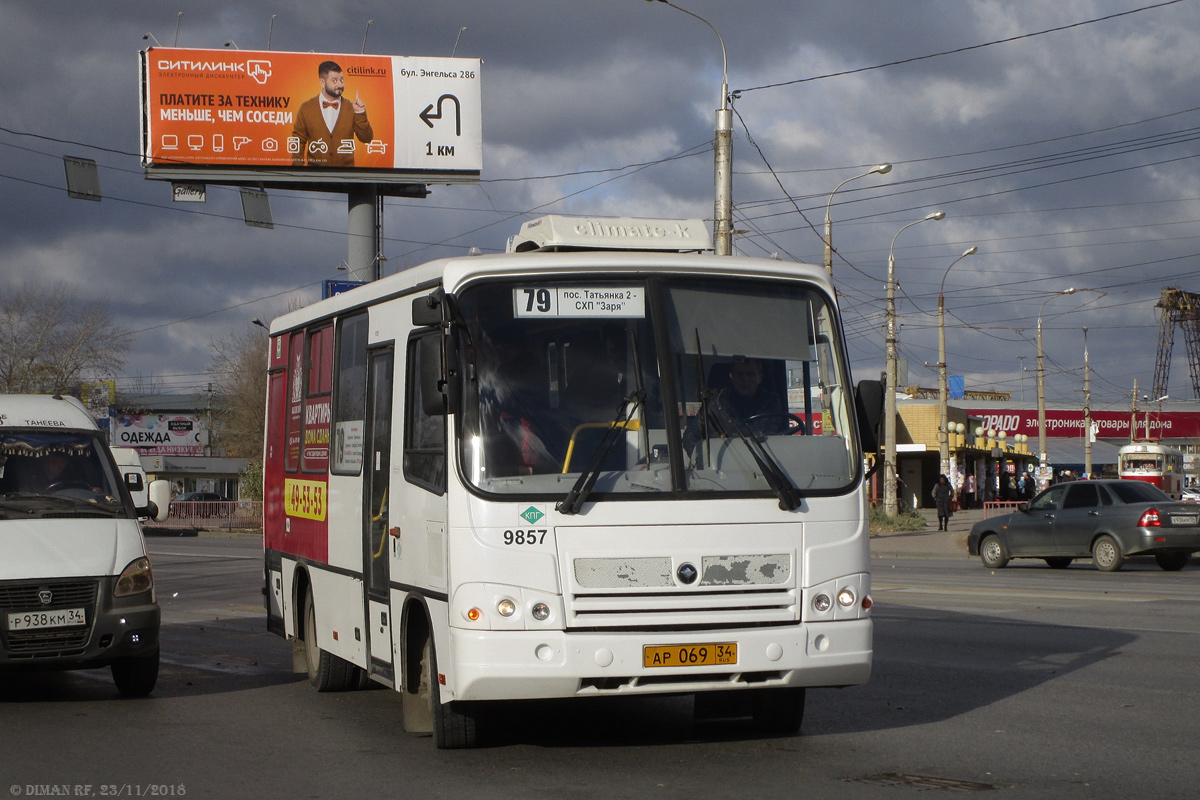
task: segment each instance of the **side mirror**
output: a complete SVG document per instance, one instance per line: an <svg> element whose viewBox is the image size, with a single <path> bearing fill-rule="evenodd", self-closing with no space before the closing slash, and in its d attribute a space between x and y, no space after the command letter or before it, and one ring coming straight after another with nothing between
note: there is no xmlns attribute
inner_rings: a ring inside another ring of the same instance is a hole
<svg viewBox="0 0 1200 800"><path fill-rule="evenodd" d="M458 413L461 388L459 376L457 352L454 338L435 335L425 335L418 340L417 353L423 412L430 417ZM443 363L442 344L445 340L445 359Z"/></svg>
<svg viewBox="0 0 1200 800"><path fill-rule="evenodd" d="M138 516L145 516L157 522L163 522L168 518L171 495L171 483L166 480L155 480L149 484L149 501L146 507L137 509Z"/></svg>
<svg viewBox="0 0 1200 800"><path fill-rule="evenodd" d="M124 474L126 485L128 489L131 493L143 491L145 487L142 475L139 473L130 472Z"/></svg>
<svg viewBox="0 0 1200 800"><path fill-rule="evenodd" d="M446 397L442 390L443 378L441 360L440 335L424 335L418 341L417 352L423 411L426 416L443 416L447 414ZM414 319L416 315L414 302Z"/></svg>
<svg viewBox="0 0 1200 800"><path fill-rule="evenodd" d="M1029 508L1029 504L1027 502L1023 502L1018 504L1017 509L1021 512L1028 512Z"/></svg>
<svg viewBox="0 0 1200 800"><path fill-rule="evenodd" d="M430 294L415 298L412 303L412 321L414 326L422 327L440 324L443 320L443 313L442 308L443 292L439 289Z"/></svg>
<svg viewBox="0 0 1200 800"><path fill-rule="evenodd" d="M864 452L877 452L879 448L881 429L883 423L884 389L882 382L875 380L863 380L858 383L855 389L855 406L861 446Z"/></svg>

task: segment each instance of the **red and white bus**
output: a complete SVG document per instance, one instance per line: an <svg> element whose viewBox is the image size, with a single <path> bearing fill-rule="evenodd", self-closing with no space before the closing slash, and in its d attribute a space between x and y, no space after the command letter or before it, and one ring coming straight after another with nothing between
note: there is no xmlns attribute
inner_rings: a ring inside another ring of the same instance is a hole
<svg viewBox="0 0 1200 800"><path fill-rule="evenodd" d="M505 254L450 258L415 267L278 318L270 327L264 535L269 628L294 642L295 664L320 691L352 689L372 680L401 692L404 729L432 733L438 747L473 747L499 700L695 693L698 715L745 712L763 730L794 732L801 726L806 688L861 684L871 674L872 634L864 447L874 450L883 394L878 381L852 386L835 292L823 268L766 259L714 256L702 221L544 218L526 223Z"/></svg>
<svg viewBox="0 0 1200 800"><path fill-rule="evenodd" d="M1132 442L1121 447L1118 454L1118 474L1120 478L1150 482L1175 499L1179 501L1182 497L1184 476L1184 457L1181 451L1156 442Z"/></svg>

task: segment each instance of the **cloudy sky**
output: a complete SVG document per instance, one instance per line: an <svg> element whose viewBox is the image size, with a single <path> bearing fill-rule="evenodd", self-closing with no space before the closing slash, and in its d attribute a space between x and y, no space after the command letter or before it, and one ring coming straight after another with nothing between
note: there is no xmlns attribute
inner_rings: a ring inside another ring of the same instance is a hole
<svg viewBox="0 0 1200 800"><path fill-rule="evenodd" d="M1158 299L1164 286L1200 292L1200 56L1200 0L744 0L678 0L677 5L707 19L725 40L733 101L736 252L821 263L825 202L836 185L886 161L892 173L852 180L833 199L835 266L856 378L877 377L883 366L883 300L889 248L895 238L901 356L909 363L909 384L936 387L938 289L944 279L949 369L972 389L1011 391L1015 399L1035 397L1036 326L1042 311L1049 402L1080 403L1086 326L1096 410L1126 409L1135 378L1140 392L1151 390L1159 334ZM167 47L267 49L304 52L360 53L391 55L449 57L458 38L457 55L483 59L483 173L479 186L436 186L428 199L385 201L386 273L473 247L498 252L522 221L547 213L707 218L713 213L712 135L721 79L721 45L708 26L666 4L641 0L445 0L434 3L370 2L56 2L0 0L0 41L8 100L0 114L0 284L67 280L88 301L106 302L120 323L136 333L121 386L187 393L204 388L213 339L317 298L347 253L345 196L271 190L274 231L247 227L236 189L210 186L206 205L172 203L169 184L145 180L138 159L138 57L148 33ZM62 156L96 159L105 199L98 203L67 198ZM1173 398L1193 398L1183 332L1178 334L1168 390ZM938 209L947 217L898 231ZM979 251L946 270L972 244Z"/></svg>

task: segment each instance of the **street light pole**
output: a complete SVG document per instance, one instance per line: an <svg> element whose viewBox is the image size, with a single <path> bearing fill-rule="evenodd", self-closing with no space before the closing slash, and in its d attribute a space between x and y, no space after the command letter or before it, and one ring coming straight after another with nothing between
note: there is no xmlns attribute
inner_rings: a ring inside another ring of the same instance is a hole
<svg viewBox="0 0 1200 800"><path fill-rule="evenodd" d="M950 471L948 425L948 398L944 311L944 283L951 268L961 260L978 252L977 246L971 246L948 266L943 276L938 297L939 366L939 393L940 411L939 440L940 474L949 476Z"/></svg>
<svg viewBox="0 0 1200 800"><path fill-rule="evenodd" d="M1037 380L1038 402L1038 441L1039 463L1040 467L1045 468L1047 464L1045 421L1044 370L1044 357L1042 339L1042 312L1049 301L1059 296L1074 294L1076 290L1073 286L1067 289L1055 292L1043 302L1040 308L1037 323Z"/></svg>
<svg viewBox="0 0 1200 800"><path fill-rule="evenodd" d="M945 219L945 212L935 211L921 219L903 226L894 237L889 250L886 300L886 370L885 405L884 500L885 512L889 517L897 514L896 477L896 401L897 379L895 297L895 269L894 246L899 235L908 228L925 221Z"/></svg>
<svg viewBox="0 0 1200 800"><path fill-rule="evenodd" d="M829 275L832 276L832 239L831 204L834 196L838 190L848 182L874 174L884 175L890 172L892 168L891 163L884 163L876 166L864 173L854 176L843 181L830 193L827 203L825 217L824 240L824 265Z"/></svg>
<svg viewBox="0 0 1200 800"><path fill-rule="evenodd" d="M1084 355L1084 422L1085 444L1085 472L1089 480L1092 479L1093 464L1092 459L1092 443L1090 403L1090 373L1089 354L1087 342L1087 334L1088 328L1084 326L1083 331L1085 348Z"/></svg>
<svg viewBox="0 0 1200 800"><path fill-rule="evenodd" d="M647 0L647 2L660 2L703 22L716 34L722 49L723 66L720 105L716 113L716 120L714 144L714 172L715 188L714 211L714 242L716 255L732 255L732 112L729 105L727 53L723 39L715 27L704 18L667 0Z"/></svg>

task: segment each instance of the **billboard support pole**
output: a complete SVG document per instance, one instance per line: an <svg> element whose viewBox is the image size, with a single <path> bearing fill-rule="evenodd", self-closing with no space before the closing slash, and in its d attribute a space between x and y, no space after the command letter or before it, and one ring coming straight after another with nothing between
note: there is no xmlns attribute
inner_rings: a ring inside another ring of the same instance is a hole
<svg viewBox="0 0 1200 800"><path fill-rule="evenodd" d="M378 227L379 192L377 184L356 184L348 186L348 238L349 242L347 264L350 278L357 281L368 282L378 277L378 266L381 243L377 241Z"/></svg>

